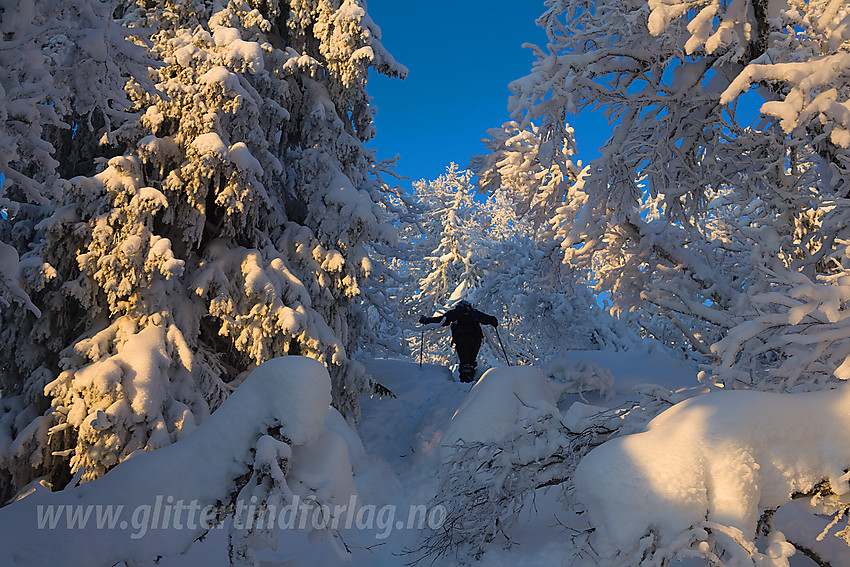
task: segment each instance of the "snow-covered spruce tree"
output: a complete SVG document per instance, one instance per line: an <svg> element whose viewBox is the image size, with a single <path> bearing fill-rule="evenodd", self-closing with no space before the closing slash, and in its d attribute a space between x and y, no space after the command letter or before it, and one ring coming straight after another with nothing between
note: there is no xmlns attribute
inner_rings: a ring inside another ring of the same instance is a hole
<svg viewBox="0 0 850 567"><path fill-rule="evenodd" d="M142 46L135 43L146 38L145 30L130 30L114 21L110 4L85 0L74 5L36 0L24 0L0 8L0 70L0 173L2 177L0 240L14 249L2 246L4 259L0 281L0 304L4 311L21 305L38 314L18 285L18 254L28 251L35 224L50 213L60 193L60 177L75 168L80 154L77 150L103 134L104 124L118 125L129 116L126 110L131 104L123 88L128 76L134 76L144 88L153 89L147 78L147 65L152 63ZM75 144L66 143L73 135ZM2 386L9 393L9 384Z"/></svg>
<svg viewBox="0 0 850 567"><path fill-rule="evenodd" d="M36 307L19 280L21 276L38 280L39 273L50 276L52 268L27 255L36 239L37 224L55 210L63 188L62 176L76 169L81 153L76 151L103 135L106 124L117 127L132 116L127 111L132 104L123 89L128 77L134 77L140 89L154 90L146 75L152 62L141 43L149 35L145 29L128 29L114 21L112 4L86 0L70 3L24 0L0 6L0 177L3 186L0 195L0 248L3 252L0 279L0 313L3 319L2 337L6 347L0 375L1 414L0 419L0 453L33 450L20 444L29 438L24 434L10 447L13 438L28 427L39 428L38 417L49 405L42 393L43 381L31 372L19 372L20 367L34 370L46 354L39 348L18 348L30 333L52 332L51 324L33 327L45 306ZM9 496L12 466L3 466L0 496ZM37 454L31 461L37 467L46 466ZM61 320L53 319L52 325L62 325Z"/></svg>
<svg viewBox="0 0 850 567"><path fill-rule="evenodd" d="M843 104L846 100L846 6L841 2L734 1L659 1L558 0L538 19L549 35L550 51L537 50L538 60L529 76L513 83L512 111L516 121L540 120L544 138L563 139L565 113L598 108L616 125L599 158L590 163L584 185L588 200L564 230L564 249L569 262L594 270L598 290L609 292L617 309L640 309L666 316L694 351L710 355L710 345L724 336L748 302L748 293L768 289L765 274L770 270L815 271L823 256L806 221L818 213L820 200L844 195L842 174L847 169ZM767 102L753 128L742 128L739 98L753 86ZM647 206L659 213L648 218Z"/></svg>
<svg viewBox="0 0 850 567"><path fill-rule="evenodd" d="M412 276L411 267L415 261L415 252L405 235L416 231L421 217L421 208L410 192L398 186L391 186L389 195L380 203L386 208L387 222L394 226L399 234L394 240L395 245L391 247L375 240L367 249L372 260L370 266L371 276L360 284L360 298L350 321L351 326L358 329L357 351L351 354L355 359L362 357L373 357L404 354L408 348L406 336L414 330L417 316L408 311L409 304L405 300L415 283ZM379 161L373 168L377 179L381 181L390 177L401 179L393 170L396 159Z"/></svg>
<svg viewBox="0 0 850 567"><path fill-rule="evenodd" d="M275 356L298 352L326 363L332 376L334 404L342 411L357 416L356 393L368 386L363 368L347 357L357 335L348 328L361 283L371 272L366 246L373 242L393 243L394 230L382 221L383 185L370 175L375 159L361 144L374 134L365 84L370 67L395 77L405 72L381 47L378 30L357 1L233 2L122 4L115 12L127 29L154 29L152 54L162 65L150 67L150 77L161 95L130 81L127 88L138 118L108 133L117 146L101 148L97 174L75 177L65 184L57 211L37 226L34 249L22 257L27 290L43 315L38 319L19 313L5 327L13 346L5 351L3 366L32 400L45 393L51 405L42 417L19 418L6 434L14 439L5 464L13 472L12 489L45 472L70 468L88 479L97 477L138 449L154 449L179 439L213 411L253 366Z"/></svg>
<svg viewBox="0 0 850 567"><path fill-rule="evenodd" d="M43 47L51 34L41 32L45 27L54 33L62 25L54 21L54 27L44 25L53 19L53 13L34 2L0 8L0 112L0 168L2 191L0 202L2 209L0 232L0 308L4 312L24 306L38 314L38 311L18 284L19 255L12 237L12 222L24 216L31 222L44 212L55 192L56 162L51 155L53 149L45 137L44 124L61 124L57 109L52 101L61 100L62 90L54 79L50 58ZM9 396L10 385L7 380L2 380L3 395ZM38 20L44 12L45 21Z"/></svg>
<svg viewBox="0 0 850 567"><path fill-rule="evenodd" d="M69 4L39 0L22 0L0 8L0 70L0 140L0 172L4 176L2 202L5 226L16 225L13 221L31 213L30 208L47 206L59 196L59 176L73 170L80 155L73 150L85 145L81 140L101 137L104 125L116 126L129 117L127 110L131 104L123 88L128 76L132 76L147 89L153 88L147 77L147 65L152 63L143 47L136 44L147 38L147 30L131 30L113 21L111 4L89 0ZM64 145L74 135L75 145ZM14 238L25 239L27 235L16 234Z"/></svg>
<svg viewBox="0 0 850 567"><path fill-rule="evenodd" d="M433 247L425 251L423 258L427 266L419 286L420 303L424 309L438 310L446 306L456 289L466 290L476 286L480 277L476 262L481 251L476 249L481 237L480 209L474 199L474 191L471 180L471 173L467 170L460 171L456 164L450 164L445 174L430 182L421 181L414 184L415 195L426 206L424 235L433 235L420 241L420 248Z"/></svg>

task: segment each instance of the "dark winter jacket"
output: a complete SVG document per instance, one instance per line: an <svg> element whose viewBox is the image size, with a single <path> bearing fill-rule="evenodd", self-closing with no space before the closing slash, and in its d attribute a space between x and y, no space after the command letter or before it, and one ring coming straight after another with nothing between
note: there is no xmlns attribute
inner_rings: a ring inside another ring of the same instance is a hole
<svg viewBox="0 0 850 567"><path fill-rule="evenodd" d="M457 307L450 310L443 315L428 318L424 317L420 318L420 323L424 324L442 322L443 326L451 326L452 336L452 342L457 343L458 339L462 337L475 337L479 339L483 338L483 333L480 324L486 324L494 327L498 326L498 321L494 316L484 313L471 307Z"/></svg>

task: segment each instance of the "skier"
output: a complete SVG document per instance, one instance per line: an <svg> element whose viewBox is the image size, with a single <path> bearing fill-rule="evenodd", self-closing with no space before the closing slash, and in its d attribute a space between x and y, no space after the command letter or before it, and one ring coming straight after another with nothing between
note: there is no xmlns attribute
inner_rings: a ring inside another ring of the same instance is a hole
<svg viewBox="0 0 850 567"><path fill-rule="evenodd" d="M461 382L472 382L477 364L477 357L483 337L483 333L480 325L485 324L498 327L498 320L493 316L474 309L468 301L461 300L450 310L443 315L432 317L421 316L419 320L420 324L425 324L442 322L443 326L451 325L452 343L455 347L459 361L459 374Z"/></svg>

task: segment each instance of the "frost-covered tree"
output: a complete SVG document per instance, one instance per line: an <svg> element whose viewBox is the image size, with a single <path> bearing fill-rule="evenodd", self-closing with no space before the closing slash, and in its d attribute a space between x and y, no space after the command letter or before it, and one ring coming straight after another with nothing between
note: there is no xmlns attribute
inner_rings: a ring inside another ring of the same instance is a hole
<svg viewBox="0 0 850 567"><path fill-rule="evenodd" d="M469 170L461 170L453 162L440 177L432 181L420 180L413 183L413 193L420 209L420 216L403 234L403 243L411 249L411 260L405 268L409 281L401 295L405 318L415 322L421 314L443 313L480 283L482 265L488 255L483 239L481 206L476 201ZM428 346L428 359L433 362L447 363L453 354L449 341L437 340L429 334L425 339ZM407 341L410 348L418 353L423 348L421 335L411 333Z"/></svg>
<svg viewBox="0 0 850 567"><path fill-rule="evenodd" d="M745 320L730 330L725 338L712 347L719 357L719 365L705 368L708 376L730 387L750 387L794 391L829 388L832 381L850 379L850 328L848 324L848 303L849 299L847 274L843 270L834 275L821 277L814 282L802 274L784 273L771 282L775 290L753 294L750 308L740 318Z"/></svg>
<svg viewBox="0 0 850 567"><path fill-rule="evenodd" d="M832 238L813 228L821 219L823 205L846 194L847 144L845 139L847 88L847 6L841 1L651 1L564 0L552 2L538 21L549 34L549 50L536 49L538 60L529 76L513 83L512 112L517 122L539 121L543 139L564 139L566 113L594 110L605 113L614 129L599 158L589 164L583 188L588 199L565 226L564 248L568 262L595 272L597 289L607 292L619 310L640 309L666 316L696 353L710 354L710 346L736 325L750 294L769 290L768 276L779 271L802 271L812 277L822 269ZM762 99L758 120L748 127L742 94Z"/></svg>
<svg viewBox="0 0 850 567"><path fill-rule="evenodd" d="M478 308L497 317L499 337L487 330L481 356L487 366L510 364L543 364L569 349L621 348L633 343L629 331L619 330L617 321L601 309L589 289L584 274L563 263L559 244L552 239L553 225L542 220L545 209L575 206L575 201L564 202L565 195L576 195L578 167L567 160L562 160L569 175L548 174L537 154L533 133L517 133L515 124L507 124L504 129L491 129L493 153L472 159L480 165L479 177L490 179L486 195L472 182L472 171L460 172L454 164L436 181L416 183L417 195L425 209L422 228L407 238L421 253L422 261L414 263L413 272L425 274L419 279L419 286L407 300L413 314L445 310L461 299L466 299ZM440 335L429 335L429 360L445 363L452 358L451 344ZM411 347L418 350L418 337L414 336ZM530 208L524 197L531 197L535 204ZM534 185L528 186L523 182L530 179Z"/></svg>
<svg viewBox="0 0 850 567"><path fill-rule="evenodd" d="M138 449L155 449L183 437L219 405L253 367L273 357L295 353L321 360L331 372L334 403L342 412L357 416L356 394L369 386L363 367L348 357L357 345L355 323L361 284L371 273L369 246L394 243L394 229L385 222L387 195L372 153L361 145L373 135L372 114L365 86L370 68L397 77L405 72L381 46L379 31L358 1L247 2L235 0L225 3L120 3L114 13L126 33L149 29L152 43L149 76L156 92L133 79L125 85L135 118L107 128L92 171L63 182L55 212L34 228L32 249L21 256L25 289L43 315L39 318L20 310L5 315L7 395L21 394L30 404L25 412L7 418L5 435L14 440L7 455L12 489L40 474L70 469L85 480L97 477ZM42 416L31 409L44 395L50 404Z"/></svg>
<svg viewBox="0 0 850 567"><path fill-rule="evenodd" d="M419 301L424 309L438 310L445 307L455 296L477 286L481 276L478 264L482 255L481 238L481 209L475 201L470 170L461 171L454 162L447 167L447 171L436 180L428 182L422 181L413 184L416 197L426 205L423 237L418 246L424 253L423 258L427 266L419 283Z"/></svg>
<svg viewBox="0 0 850 567"><path fill-rule="evenodd" d="M519 130L538 131L537 146L568 147L567 113L592 109L607 113L614 130L600 157L589 164L560 210L549 213L564 261L586 274L623 314L631 310L645 334L719 361L710 371L725 385L800 390L829 387L828 381L848 378L846 244L846 187L848 156L843 130L846 126L848 27L850 15L845 2L634 0L630 2L554 0L539 21L549 33L549 51L537 50L538 60L530 76L514 83L513 116ZM447 526L425 542L422 551L431 556L482 553L484 544L504 536L510 544L510 526L538 488L555 484L603 504L613 517L628 517L621 500L598 488L601 466L574 484L574 451L587 446L580 433L620 437L603 414L576 403L558 421L535 405L536 421L524 421L500 443L463 444L444 464L439 498L460 504L449 512ZM754 529L724 531L723 522L698 525L703 538L696 541L677 536L667 548L651 542L656 527L640 522L636 533L610 532L636 546L630 558L623 548L607 556L575 534L581 562L604 564L667 564L676 557L695 556L719 565L762 561L752 540L760 511L748 511ZM795 491L808 492L821 476L810 485L787 489L788 470L811 470L819 466L819 455L796 451L771 460L781 473L776 479L763 475L722 503L758 502L762 491L774 491L787 501ZM689 475L702 480L705 460L671 475L668 460L624 442L636 460L648 458L660 468L650 481L664 490ZM770 562L782 565L793 549L778 532L770 533ZM758 119L745 128L743 93L762 97ZM834 440L821 423L807 437L807 446L822 447ZM731 435L724 435L720 455L748 456L749 440L729 453ZM662 409L650 399L627 406L649 418ZM667 447L683 429L674 427L659 438L659 447ZM497 153L506 151L492 142L490 163L508 162ZM704 520L706 511L689 503L682 508ZM733 414L745 416L751 397L745 396ZM535 192L516 189L529 209ZM835 398L815 398L827 415ZM720 490L741 486L739 473ZM833 469L840 474L850 465L839 458ZM675 395L662 392L664 402L676 403ZM790 410L797 402L780 395ZM754 428L748 426L740 433L745 440ZM681 489L670 501L681 505ZM697 413L703 432L705 412ZM835 522L847 513L842 504ZM534 178L514 176L520 184ZM768 509L763 528L771 527Z"/></svg>
<svg viewBox="0 0 850 567"><path fill-rule="evenodd" d="M565 124L563 136L557 144L552 136L544 137L534 122L522 126L513 120L488 131L490 138L484 141L488 153L473 157L470 164L477 177L477 190L489 194L489 219L506 219L491 225L491 234L497 223L507 228L495 231L500 235L496 258L486 275L488 282L481 294L488 305L499 311L506 324L506 333L520 361L542 363L565 350L609 348L625 348L638 338L624 323L604 312L588 287L592 282L592 273L563 261L562 238L563 224L576 216L587 199L581 162L576 159L576 147L572 128Z"/></svg>

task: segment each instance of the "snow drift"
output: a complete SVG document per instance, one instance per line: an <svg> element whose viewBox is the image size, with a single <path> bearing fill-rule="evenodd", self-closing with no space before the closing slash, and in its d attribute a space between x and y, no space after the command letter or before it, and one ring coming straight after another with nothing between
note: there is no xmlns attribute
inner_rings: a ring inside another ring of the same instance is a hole
<svg viewBox="0 0 850 567"><path fill-rule="evenodd" d="M574 478L578 497L586 506L595 531L594 547L604 559L618 565L636 563L657 550L667 548L662 554L698 554L708 556L725 552L726 565L788 565L787 558L795 551L776 530L762 555L753 544L762 510L775 509L788 502L794 494L810 492L821 482L828 479L831 490L844 501L850 494L846 470L850 464L850 438L845 434L850 422L850 389L844 389L796 394L784 394L753 391L729 391L703 395L681 402L653 419L644 432L617 438L594 449L578 465Z"/></svg>
<svg viewBox="0 0 850 567"><path fill-rule="evenodd" d="M549 381L541 370L528 366L506 368L502 367L488 369L473 387L464 401L455 414L441 441L441 445L444 454L450 454L457 443L462 442L467 443L500 439L516 425L524 414L541 405L553 408L557 402L559 393L553 383Z"/></svg>

